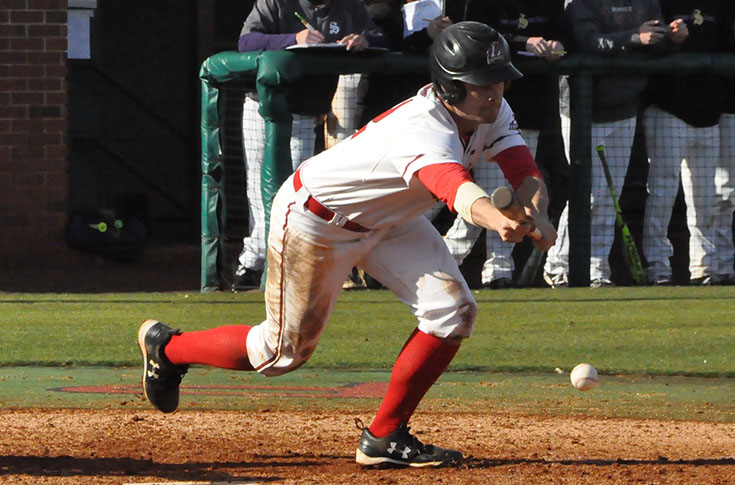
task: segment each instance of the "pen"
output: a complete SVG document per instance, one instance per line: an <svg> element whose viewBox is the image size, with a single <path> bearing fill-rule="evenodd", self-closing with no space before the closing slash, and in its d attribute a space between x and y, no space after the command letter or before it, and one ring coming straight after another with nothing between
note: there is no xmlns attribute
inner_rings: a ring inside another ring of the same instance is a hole
<svg viewBox="0 0 735 485"><path fill-rule="evenodd" d="M536 54L526 51L518 51L517 54L523 56L532 57L536 57ZM566 55L567 51L552 51L552 54L563 56L561 55Z"/></svg>
<svg viewBox="0 0 735 485"><path fill-rule="evenodd" d="M318 29L316 29L301 15L297 12L294 12L296 17L297 17L304 26L308 29L316 31Z"/></svg>

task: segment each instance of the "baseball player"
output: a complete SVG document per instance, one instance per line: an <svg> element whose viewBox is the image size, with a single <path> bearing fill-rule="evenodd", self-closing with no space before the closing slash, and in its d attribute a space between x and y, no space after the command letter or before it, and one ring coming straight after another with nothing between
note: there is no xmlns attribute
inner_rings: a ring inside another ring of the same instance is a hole
<svg viewBox="0 0 735 485"><path fill-rule="evenodd" d="M611 270L608 259L615 235L615 211L601 164L595 152L597 145L605 145L608 163L616 193L621 193L629 163L641 95L647 83L647 76L635 74L606 75L595 77L592 96L591 156L590 265L590 287L611 286ZM686 38L686 25L679 20L673 20L668 24L663 22L658 0L573 0L566 8L576 44L581 52L610 56L624 55L630 52L650 52L655 47L659 50L671 47L671 42L680 43ZM560 236L558 244L549 251L544 270L545 280L553 287L566 286L568 282L569 264L568 203L561 214L558 228ZM569 161L569 130L562 129L566 153ZM562 113L562 126L568 126L569 117ZM574 89L573 78L570 78L570 88Z"/></svg>
<svg viewBox="0 0 735 485"><path fill-rule="evenodd" d="M375 276L409 307L419 322L397 358L385 397L369 429L363 427L355 458L360 465L393 464L405 466L433 466L461 461L461 452L424 444L409 432L408 422L424 395L447 367L463 342L473 331L478 305L438 232L423 215L439 198L473 224L499 232L505 241L518 242L536 227L542 235L533 244L545 251L555 242L556 234L546 215L548 194L532 157L517 129L509 105L503 100L504 82L522 76L511 63L507 43L493 28L477 22L461 22L445 29L436 40L429 58L433 84L374 119L353 136L308 160L282 185L273 203L265 296L267 319L258 326L236 325L183 334L156 320L146 320L139 329L138 341L143 357L143 385L147 397L160 411L173 412L179 403L179 382L190 364L203 364L232 369L255 370L266 376L278 376L301 367L313 353L348 272L356 264ZM473 182L469 169L487 149L507 171L527 214L521 221L508 219L493 206L486 192Z"/></svg>
<svg viewBox="0 0 735 485"><path fill-rule="evenodd" d="M645 110L643 118L649 162L648 189L643 225L643 252L648 264L645 277L653 284L671 284L672 276L669 258L673 255L673 246L666 236L680 182L684 193L689 234L689 270L691 284L716 284L719 270L714 248L715 234L714 218L717 201L715 190L715 172L720 158L720 133L718 124L724 99L722 79L712 72L698 72L681 76L659 75L652 77L646 98L652 105ZM661 8L666 19L683 19L690 35L681 46L681 52L714 52L718 50L724 24L724 2L717 0L704 1L688 0L661 0Z"/></svg>
<svg viewBox="0 0 735 485"><path fill-rule="evenodd" d="M467 18L482 21L497 28L509 43L512 57L530 55L554 62L562 57L565 48L562 42L564 0L507 0L490 7L484 2L473 2L468 5ZM540 131L558 125L558 79L556 75L534 74L513 82L507 93L506 98L512 107L532 155L536 156ZM515 265L512 255L514 245L503 243L495 231L486 231L486 257L481 276L483 286L493 289L511 288ZM457 218L447 232L444 239L451 253L459 265L468 256L481 233L481 229L468 223L463 218ZM477 164L472 173L478 184L487 190L506 183L505 176L496 163Z"/></svg>
<svg viewBox="0 0 735 485"><path fill-rule="evenodd" d="M282 49L293 45L338 42L346 44L348 51L360 51L369 46L387 47L387 42L382 33L371 21L361 0L312 0L301 2L294 0L258 0L245 21L238 44L239 52ZM259 102L256 92L249 92L244 99L242 121L244 155L246 171L250 234L243 239L243 246L232 290L259 288L266 253L264 209L261 194L261 171L263 162L265 141L265 122L258 112ZM293 118L290 148L293 170L297 168L301 162L314 154L317 134L316 130L327 113L331 112L331 105L338 78L323 77L309 77L288 87L287 100Z"/></svg>

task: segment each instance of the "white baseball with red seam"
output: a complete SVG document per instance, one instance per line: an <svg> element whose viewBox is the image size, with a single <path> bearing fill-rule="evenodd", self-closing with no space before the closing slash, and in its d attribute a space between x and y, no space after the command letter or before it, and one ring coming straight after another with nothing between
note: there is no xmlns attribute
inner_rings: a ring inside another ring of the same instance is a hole
<svg viewBox="0 0 735 485"><path fill-rule="evenodd" d="M570 374L570 378L573 385L577 390L584 391L590 390L596 386L598 381L598 373L595 367L587 363L581 363L574 367Z"/></svg>

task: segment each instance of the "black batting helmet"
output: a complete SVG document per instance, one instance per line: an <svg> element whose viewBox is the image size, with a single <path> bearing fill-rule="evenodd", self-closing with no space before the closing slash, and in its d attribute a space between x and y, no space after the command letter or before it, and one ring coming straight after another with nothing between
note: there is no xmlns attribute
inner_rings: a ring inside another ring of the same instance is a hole
<svg viewBox="0 0 735 485"><path fill-rule="evenodd" d="M522 74L512 65L508 45L505 39L494 29L483 23L471 21L464 21L447 27L434 39L429 60L429 66L435 91L447 104L455 104L461 101L467 92L458 80L474 85L485 85L508 81L522 77Z"/></svg>

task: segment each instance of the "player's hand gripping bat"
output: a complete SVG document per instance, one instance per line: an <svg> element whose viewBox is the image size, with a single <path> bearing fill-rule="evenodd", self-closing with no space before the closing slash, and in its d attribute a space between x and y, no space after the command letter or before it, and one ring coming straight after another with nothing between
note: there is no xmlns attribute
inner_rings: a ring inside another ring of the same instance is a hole
<svg viewBox="0 0 735 485"><path fill-rule="evenodd" d="M598 145L596 148L608 185L610 195L613 201L616 215L616 222L620 230L624 251L623 255L632 277L636 284L643 285L645 281L644 273L638 252L636 246L629 229L623 218L622 212L614 186L605 155L605 149L604 145Z"/></svg>
<svg viewBox="0 0 735 485"><path fill-rule="evenodd" d="M500 186L493 191L490 198L493 205L507 218L519 222L527 222L528 217L523 207L516 198L513 191L508 186ZM538 240L542 238L541 232L534 226L529 234L533 239Z"/></svg>

